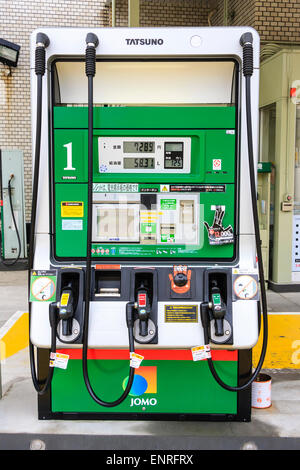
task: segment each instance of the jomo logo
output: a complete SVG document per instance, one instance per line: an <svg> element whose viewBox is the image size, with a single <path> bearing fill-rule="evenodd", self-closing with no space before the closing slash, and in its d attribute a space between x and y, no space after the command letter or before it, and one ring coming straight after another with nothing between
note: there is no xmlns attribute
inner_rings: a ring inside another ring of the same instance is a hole
<svg viewBox="0 0 300 470"><path fill-rule="evenodd" d="M150 398L139 398L145 394L157 394L157 370L156 366L143 366L138 368L135 373L134 380L129 394L132 398L131 397L130 407L135 406L143 406L147 405L154 406L157 404L157 399L152 397ZM125 390L128 380L128 376L124 380L122 385L124 390Z"/></svg>

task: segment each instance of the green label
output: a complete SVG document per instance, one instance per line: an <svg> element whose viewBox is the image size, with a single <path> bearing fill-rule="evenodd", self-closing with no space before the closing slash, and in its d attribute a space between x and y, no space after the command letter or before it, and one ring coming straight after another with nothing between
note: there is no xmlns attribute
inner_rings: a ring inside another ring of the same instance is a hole
<svg viewBox="0 0 300 470"><path fill-rule="evenodd" d="M176 199L161 199L161 209L164 210L176 210Z"/></svg>
<svg viewBox="0 0 300 470"><path fill-rule="evenodd" d="M141 233L144 234L151 234L156 233L156 223L141 223Z"/></svg>
<svg viewBox="0 0 300 470"><path fill-rule="evenodd" d="M56 290L57 274L56 270L41 271L31 270L30 291L30 302L52 302L56 300Z"/></svg>
<svg viewBox="0 0 300 470"><path fill-rule="evenodd" d="M220 294L214 294L212 295L213 299L213 303L216 305L220 305L221 303L221 301Z"/></svg>
<svg viewBox="0 0 300 470"><path fill-rule="evenodd" d="M171 242L175 242L175 235L173 234L163 234L165 235L161 235L161 241L162 243Z"/></svg>

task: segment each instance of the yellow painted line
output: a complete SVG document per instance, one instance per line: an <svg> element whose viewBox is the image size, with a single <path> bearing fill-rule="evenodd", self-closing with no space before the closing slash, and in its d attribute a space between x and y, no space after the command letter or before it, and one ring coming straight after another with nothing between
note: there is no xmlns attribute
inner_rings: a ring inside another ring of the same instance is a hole
<svg viewBox="0 0 300 470"><path fill-rule="evenodd" d="M286 312L288 313L268 313L268 346L263 368L277 369L281 369L285 368L290 369L300 369L300 312L294 313ZM257 344L253 349L253 365L255 367L259 359L262 341L262 330Z"/></svg>
<svg viewBox="0 0 300 470"><path fill-rule="evenodd" d="M269 313L268 317L269 333L267 354L262 368L279 369L300 369L300 313L291 313ZM0 330L0 356L1 360L9 357L28 346L29 342L29 326L28 328L29 317L27 312L16 312L6 323ZM258 342L253 349L253 366L255 367L259 359L262 341L262 330Z"/></svg>
<svg viewBox="0 0 300 470"><path fill-rule="evenodd" d="M27 347L29 343L29 314L26 312L20 312L18 311L10 318L0 330L0 355L1 361L9 357L21 350Z"/></svg>

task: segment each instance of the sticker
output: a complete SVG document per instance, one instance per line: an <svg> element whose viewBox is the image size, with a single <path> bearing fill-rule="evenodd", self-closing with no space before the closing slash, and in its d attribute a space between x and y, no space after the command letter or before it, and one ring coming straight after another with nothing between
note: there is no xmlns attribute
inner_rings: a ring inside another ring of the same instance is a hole
<svg viewBox="0 0 300 470"><path fill-rule="evenodd" d="M77 219L62 219L62 230L79 230L79 231L83 230L83 220Z"/></svg>
<svg viewBox="0 0 300 470"><path fill-rule="evenodd" d="M162 235L161 236L161 243L174 243L175 241L175 235L173 234L164 234Z"/></svg>
<svg viewBox="0 0 300 470"><path fill-rule="evenodd" d="M222 168L222 160L220 159L213 159L213 170L216 171L220 171Z"/></svg>
<svg viewBox="0 0 300 470"><path fill-rule="evenodd" d="M68 364L69 356L70 355L58 353L51 353L50 356L50 361L49 366L52 367L56 367L62 369L66 369Z"/></svg>
<svg viewBox="0 0 300 470"><path fill-rule="evenodd" d="M62 293L60 304L62 306L67 306L70 294L68 293L64 293L63 295Z"/></svg>
<svg viewBox="0 0 300 470"><path fill-rule="evenodd" d="M175 199L161 199L160 203L162 211L163 210L176 210L176 204L177 200Z"/></svg>
<svg viewBox="0 0 300 470"><path fill-rule="evenodd" d="M258 269L251 267L253 268L234 268L232 269L232 273L234 274L243 275L241 274L255 275L253 276L258 275Z"/></svg>
<svg viewBox="0 0 300 470"><path fill-rule="evenodd" d="M174 304L172 305L165 305L165 322L168 323L178 322L181 323L194 323L198 321L198 305L182 305Z"/></svg>
<svg viewBox="0 0 300 470"><path fill-rule="evenodd" d="M226 188L225 184L221 185L203 185L191 184L189 185L170 185L170 192L200 192L198 193L205 192L226 192Z"/></svg>
<svg viewBox="0 0 300 470"><path fill-rule="evenodd" d="M52 302L56 300L56 288L57 274L56 270L41 271L31 270L30 289L30 302Z"/></svg>
<svg viewBox="0 0 300 470"><path fill-rule="evenodd" d="M131 352L130 355L130 367L136 368L140 368L139 367L144 358L144 356L142 356L134 352Z"/></svg>
<svg viewBox="0 0 300 470"><path fill-rule="evenodd" d="M203 345L201 346L196 346L192 348L191 349L192 353L193 361L197 361L204 360L208 358L211 358L211 354L210 347L209 345Z"/></svg>
<svg viewBox="0 0 300 470"><path fill-rule="evenodd" d="M226 134L233 135L235 135L235 130L226 130Z"/></svg>
<svg viewBox="0 0 300 470"><path fill-rule="evenodd" d="M170 188L170 186L168 185L160 185L160 192L169 192Z"/></svg>
<svg viewBox="0 0 300 470"><path fill-rule="evenodd" d="M230 225L224 228L222 224L225 213L225 206L212 206L212 209L215 210L214 218L213 223L211 226L204 220L204 224L207 230L209 243L211 245L219 245L230 244L234 243L234 235L232 226Z"/></svg>
<svg viewBox="0 0 300 470"><path fill-rule="evenodd" d="M139 185L134 183L93 183L93 192L103 192L122 193L120 192L129 193L133 192L135 193L139 191Z"/></svg>
<svg viewBox="0 0 300 470"><path fill-rule="evenodd" d="M83 202L65 201L61 203L61 217L65 218L70 217L83 217L84 215L84 204Z"/></svg>
<svg viewBox="0 0 300 470"><path fill-rule="evenodd" d="M243 300L256 300L258 295L258 283L257 276L248 275L244 274L244 275L237 275L233 281L233 290L236 298Z"/></svg>
<svg viewBox="0 0 300 470"><path fill-rule="evenodd" d="M156 223L152 223L148 222L150 223L141 223L141 233L144 234L151 234L156 233Z"/></svg>

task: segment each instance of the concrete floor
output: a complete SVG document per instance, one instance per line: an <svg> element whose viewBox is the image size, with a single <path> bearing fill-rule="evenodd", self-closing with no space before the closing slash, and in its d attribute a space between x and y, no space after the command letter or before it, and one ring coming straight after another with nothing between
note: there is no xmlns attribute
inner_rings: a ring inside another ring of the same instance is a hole
<svg viewBox="0 0 300 470"><path fill-rule="evenodd" d="M93 449L122 450L143 449L147 450L228 449L281 449L290 450L300 449L300 371L277 370L266 370L272 376L272 407L260 410L253 409L251 423L182 422L120 421L38 421L37 416L37 397L31 381L28 348L1 362L3 396L0 400L0 450L19 449ZM24 270L13 272L0 272L0 295L1 301L0 328L16 310L27 311L27 274ZM268 291L269 311L300 311L300 293L277 294Z"/></svg>
<svg viewBox="0 0 300 470"><path fill-rule="evenodd" d="M28 311L27 290L27 282L28 276L27 271L0 271L0 297L1 301L0 314L0 327L17 311Z"/></svg>

